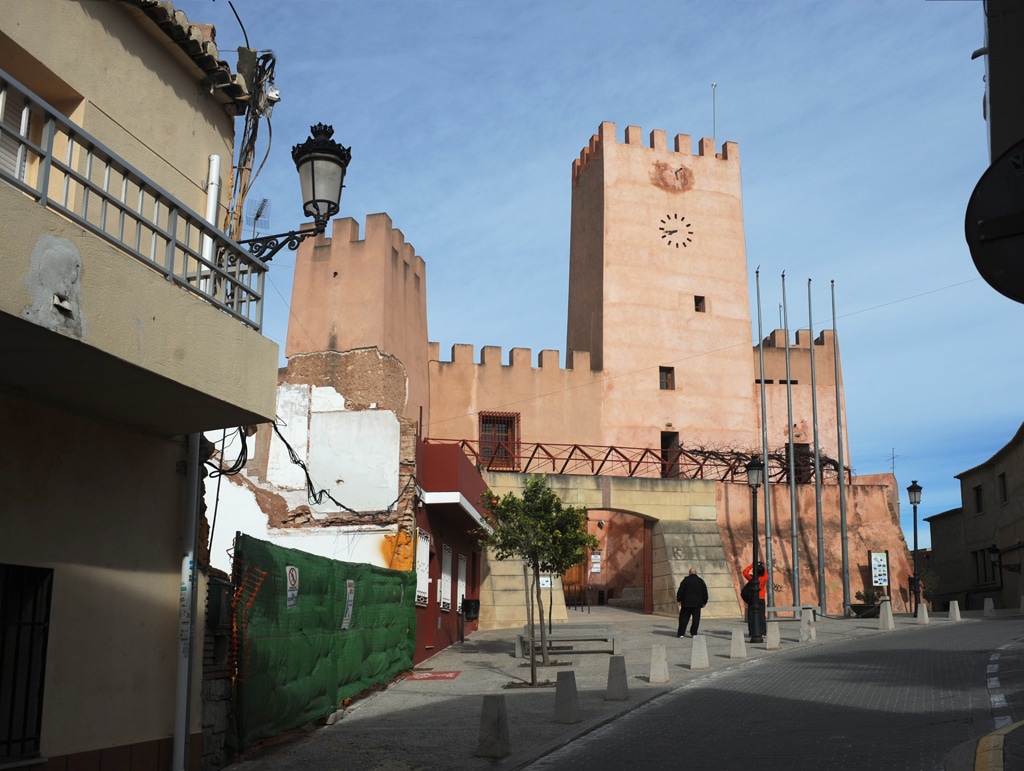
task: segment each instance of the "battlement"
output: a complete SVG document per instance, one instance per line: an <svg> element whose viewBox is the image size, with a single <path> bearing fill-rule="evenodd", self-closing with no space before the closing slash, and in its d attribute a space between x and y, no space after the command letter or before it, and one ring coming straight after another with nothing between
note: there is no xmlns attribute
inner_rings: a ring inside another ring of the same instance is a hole
<svg viewBox="0 0 1024 771"><path fill-rule="evenodd" d="M401 230L393 226L390 216L384 213L367 214L365 228L365 237L360 239L360 225L354 218L341 218L332 220L331 241L339 241L339 248L343 242L352 245L363 244L375 254L390 249L393 269L401 262L405 273L414 277L421 282L425 275L425 261L406 240ZM342 259L349 259L347 251Z"/></svg>
<svg viewBox="0 0 1024 771"><path fill-rule="evenodd" d="M477 364L485 368L508 367L525 371L534 369L532 348L512 348L509 352L507 364L502 363L502 348L498 346L485 346L481 349L479 362L474 360L474 346L470 344L454 344L451 348L450 360L444 362L440 358L440 344L436 342L429 342L428 360L442 364ZM590 373L590 352L572 351L563 371L569 372L579 370ZM560 351L548 349L541 351L538 357L538 368L545 370L560 370Z"/></svg>
<svg viewBox="0 0 1024 771"><path fill-rule="evenodd" d="M771 348L786 349L786 331L782 329L775 329L764 339L763 344L765 348ZM808 349L811 341L811 332L807 329L797 329L795 333L795 342L790 342L789 349ZM830 329L822 329L817 338L813 341L815 346L827 346L829 351L832 351L834 331Z"/></svg>
<svg viewBox="0 0 1024 771"><path fill-rule="evenodd" d="M624 141L619 143L616 134L616 123L607 121L601 123L598 133L592 136L587 147L583 148L578 159L573 161L572 172L573 186L577 185L580 176L590 163L601 157L605 146L612 144L621 144L658 152L667 152L667 136L665 130L655 129L650 132L648 145L643 145L642 130L639 126L627 126L625 130ZM715 153L715 139L704 137L698 141L698 157L714 158L725 161L739 162L738 144L734 142L723 142L721 153ZM693 152L691 136L687 134L675 134L672 152L679 155L692 156Z"/></svg>

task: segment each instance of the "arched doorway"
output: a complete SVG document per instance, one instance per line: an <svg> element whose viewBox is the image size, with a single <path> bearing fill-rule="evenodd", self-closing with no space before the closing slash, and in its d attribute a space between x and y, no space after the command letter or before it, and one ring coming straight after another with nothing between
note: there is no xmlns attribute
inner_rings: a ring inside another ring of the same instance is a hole
<svg viewBox="0 0 1024 771"><path fill-rule="evenodd" d="M587 530L598 539L599 547L586 555L583 561L574 566L561 577L567 607L609 604L638 610L649 614L653 612L653 568L652 539L654 520L632 512L608 509L590 509L587 513Z"/></svg>

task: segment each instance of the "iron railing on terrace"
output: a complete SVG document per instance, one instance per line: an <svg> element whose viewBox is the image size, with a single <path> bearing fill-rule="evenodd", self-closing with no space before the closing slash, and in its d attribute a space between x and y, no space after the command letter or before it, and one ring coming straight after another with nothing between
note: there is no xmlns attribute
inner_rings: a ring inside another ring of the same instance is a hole
<svg viewBox="0 0 1024 771"><path fill-rule="evenodd" d="M429 438L424 440L427 444L456 444L479 468L491 471L511 471L528 474L552 474L700 479L747 484L746 465L756 453L742 450L690 449L679 448L669 450L573 444L535 443L509 444L496 453L493 439L482 444L479 440ZM787 448L783 447L768 453L767 471L771 484L787 484L791 476ZM796 484L812 484L814 480L813 462L810 456L797 455L795 466ZM838 484L839 463L822 453L820 460L822 483ZM851 473L847 466L845 482L850 483Z"/></svg>
<svg viewBox="0 0 1024 771"><path fill-rule="evenodd" d="M267 266L212 225L7 74L0 69L0 178L49 210L56 211L139 260L189 292L194 293L258 332L262 324L264 280Z"/></svg>

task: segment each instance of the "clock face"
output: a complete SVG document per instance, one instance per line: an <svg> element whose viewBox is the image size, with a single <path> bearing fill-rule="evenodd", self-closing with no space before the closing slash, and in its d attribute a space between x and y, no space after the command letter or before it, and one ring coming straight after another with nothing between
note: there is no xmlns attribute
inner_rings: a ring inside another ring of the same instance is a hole
<svg viewBox="0 0 1024 771"><path fill-rule="evenodd" d="M662 241L666 246L677 248L681 247L686 248L692 243L694 232L692 224L682 215L678 213L670 213L661 218L658 229Z"/></svg>

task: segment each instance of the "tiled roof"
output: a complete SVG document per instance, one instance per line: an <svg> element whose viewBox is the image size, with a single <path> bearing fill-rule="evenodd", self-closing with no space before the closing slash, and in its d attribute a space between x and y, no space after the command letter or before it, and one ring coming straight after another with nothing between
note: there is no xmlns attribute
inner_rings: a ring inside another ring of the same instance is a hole
<svg viewBox="0 0 1024 771"><path fill-rule="evenodd" d="M166 0L120 0L126 4L138 9L158 26L201 70L210 84L221 91L234 107L237 115L243 113L250 96L244 77L232 72L229 62L221 60L215 40L215 29L213 25L190 22L185 13Z"/></svg>

